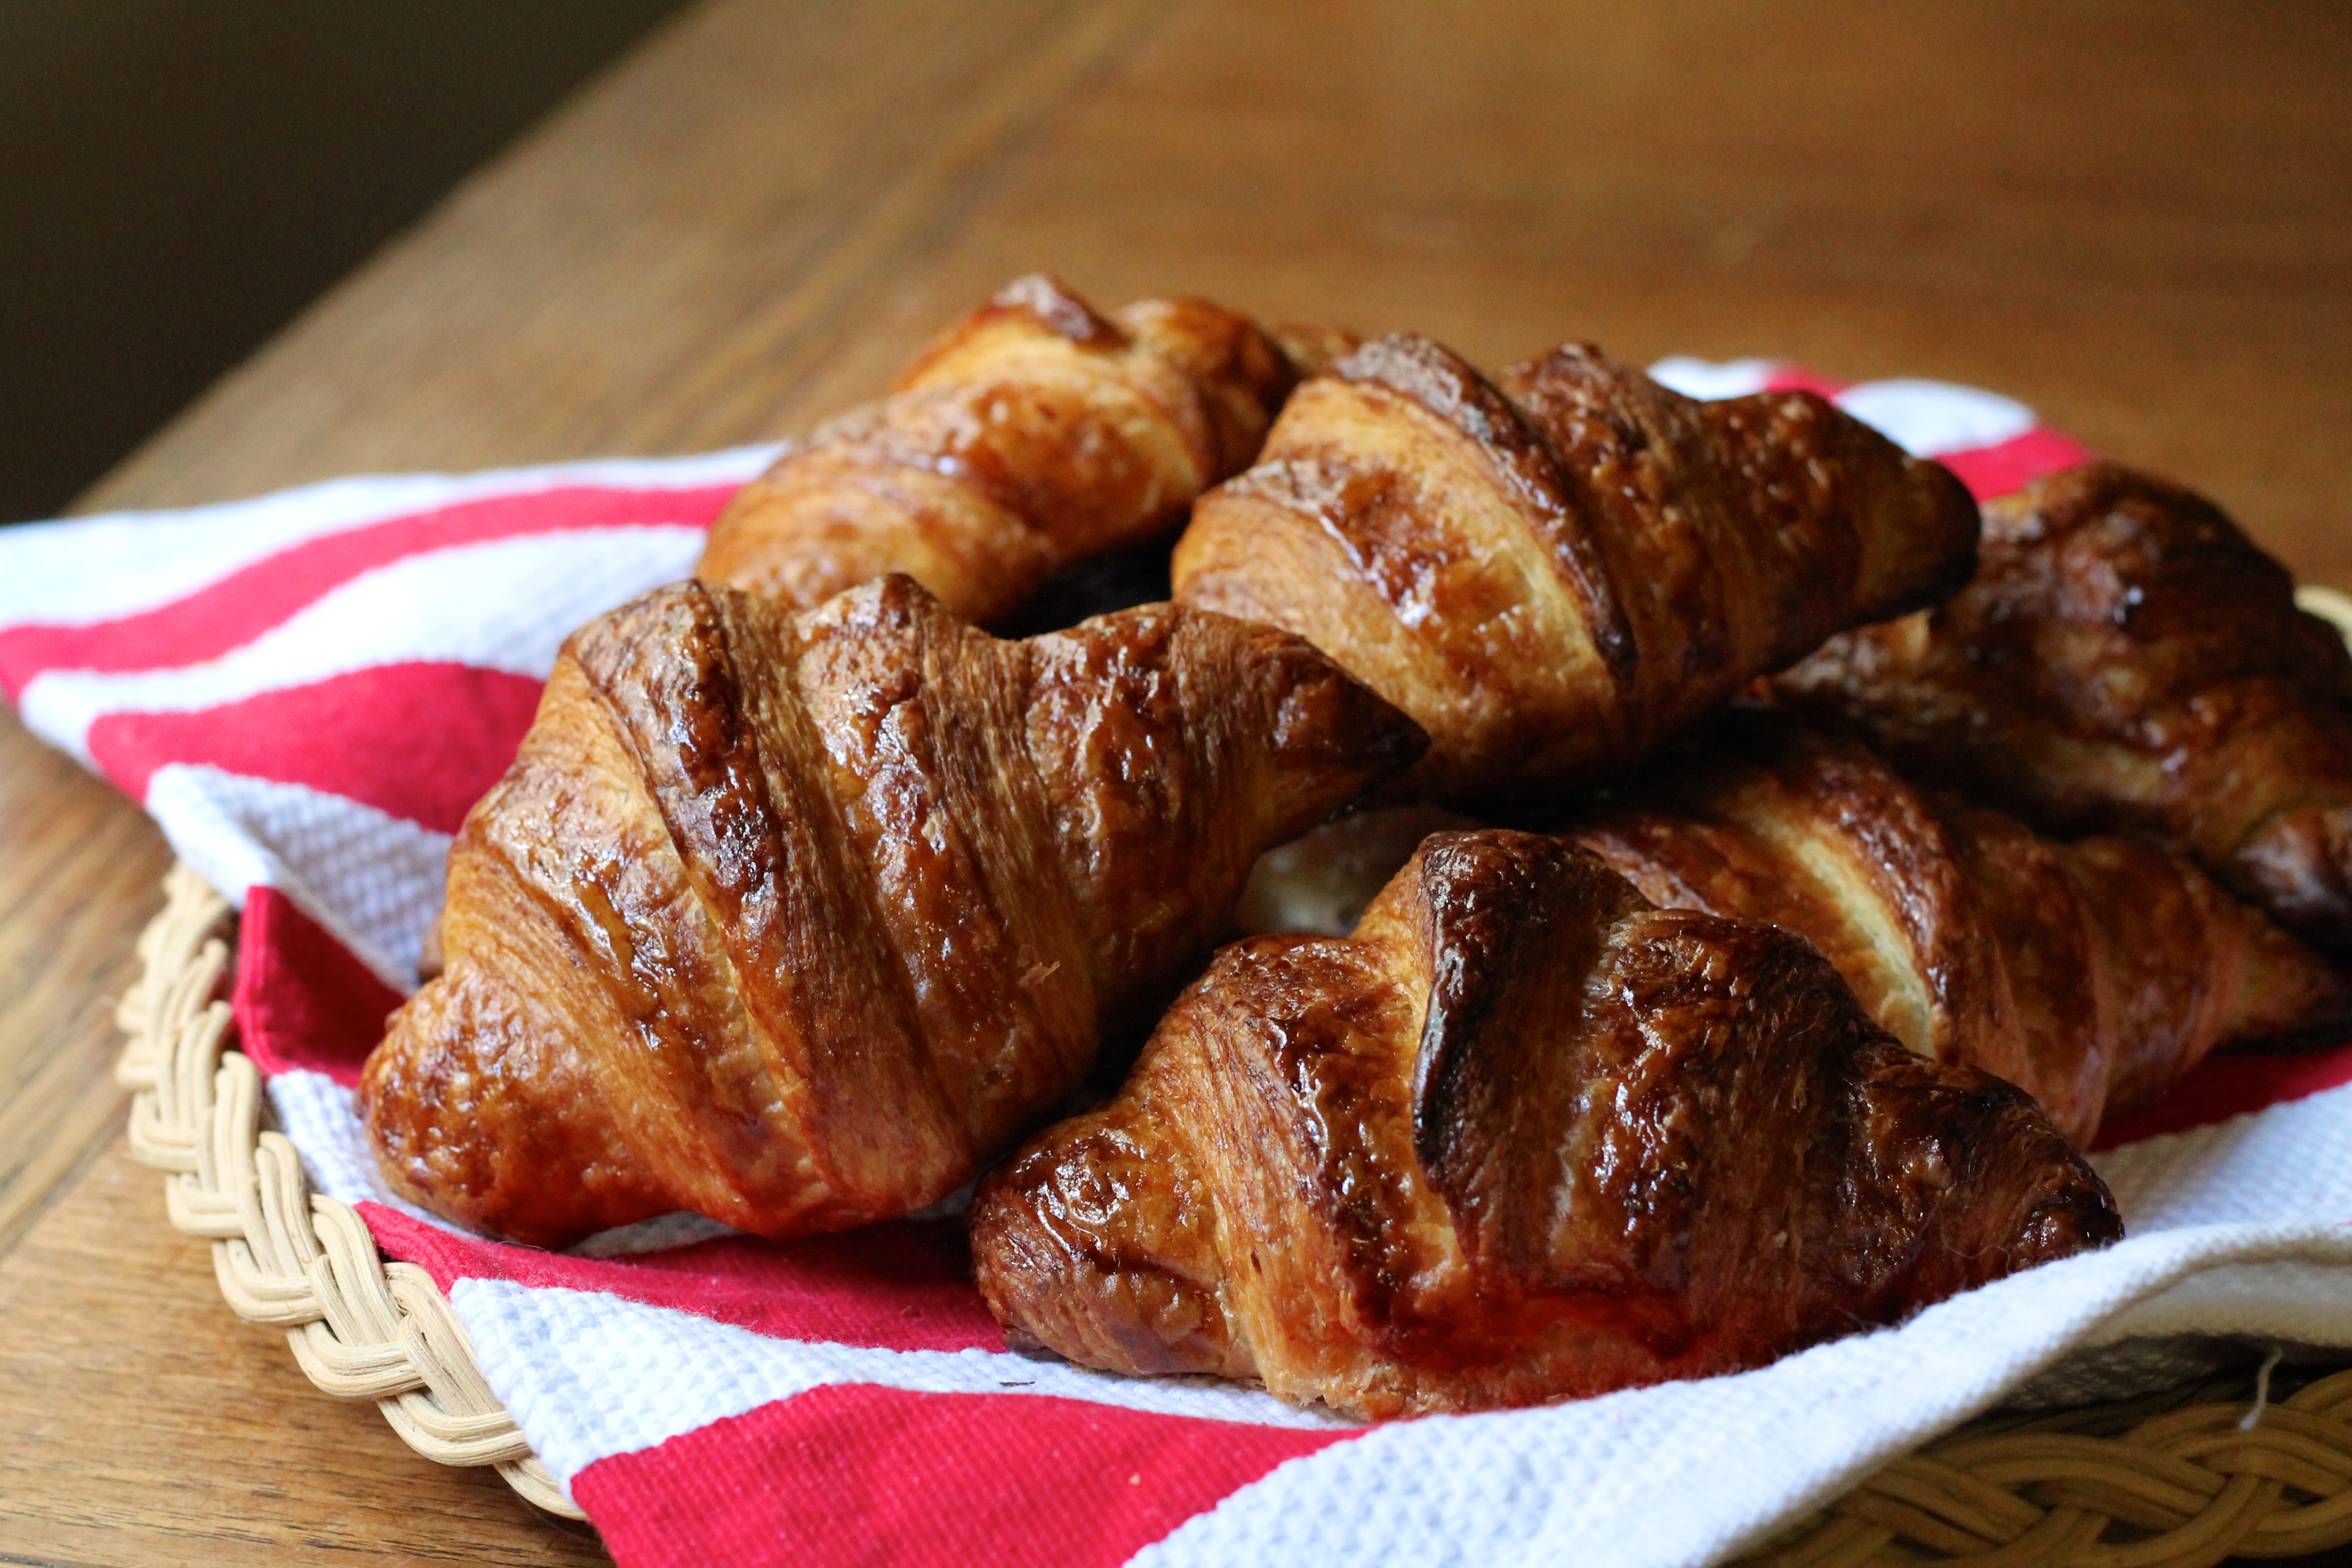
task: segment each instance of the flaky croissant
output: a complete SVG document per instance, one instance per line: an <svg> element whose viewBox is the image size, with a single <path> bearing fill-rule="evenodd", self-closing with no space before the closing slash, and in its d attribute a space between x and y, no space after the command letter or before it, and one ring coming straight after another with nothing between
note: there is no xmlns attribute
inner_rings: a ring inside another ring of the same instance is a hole
<svg viewBox="0 0 2352 1568"><path fill-rule="evenodd" d="M2183 842L2211 873L2311 941L2339 955L2352 949L2352 655L2327 624L2295 608L2291 577L2207 500L2117 465L2099 462L2054 474L1987 507L1982 567L1966 591L1934 612L1844 635L1786 673L1774 685L1782 702L1860 725L1894 761L2064 835L2134 826Z"/></svg>
<svg viewBox="0 0 2352 1568"><path fill-rule="evenodd" d="M1873 1026L1832 970L1800 938L1764 925L1652 907L1591 854L1556 837L1487 829L1432 836L1345 939L1258 937L1225 948L1171 1012L1115 1101L1055 1126L982 1182L971 1217L977 1280L1013 1338L1106 1370L1258 1377L1276 1394L1372 1417L1519 1405L1745 1368L2121 1234L2112 1201L2096 1175L2022 1093L1981 1073L1918 1058Z"/></svg>
<svg viewBox="0 0 2352 1568"><path fill-rule="evenodd" d="M1223 927L1256 853L1327 814L1421 749L1413 725L1303 643L1278 631L1168 605L1148 606L1024 642L1000 642L960 621L908 579L891 576L798 615L758 597L696 583L659 591L593 622L568 641L515 765L468 816L450 855L444 971L395 1014L360 1084L359 1105L382 1168L396 1189L434 1213L542 1245L684 1207L772 1237L839 1228L927 1205L957 1187L1080 1083L1106 1021L1150 1011Z"/></svg>
<svg viewBox="0 0 2352 1568"><path fill-rule="evenodd" d="M1371 342L1298 387L1277 421L1257 466L1202 497L1174 555L1178 600L1297 630L1413 716L1433 736L1415 786L1455 804L1533 797L1623 766L1754 678L1805 655L1835 630L1930 603L1965 582L1973 565L1978 511L1964 487L1939 465L1918 461L1813 394L1785 392L1701 404L1573 343L1487 380L1445 348L1416 337Z"/></svg>
<svg viewBox="0 0 2352 1568"><path fill-rule="evenodd" d="M1574 835L1655 903L1777 924L1806 937L1846 978L1867 1013L1916 1053L1987 1070L2028 1090L2070 1137L2087 1143L2105 1115L2127 1111L2158 1098L2217 1045L2311 1029L2346 1018L2346 988L2319 957L2220 888L2184 856L2137 839L2101 836L2065 845L2038 836L2012 816L1919 792L1861 745L1765 720L1727 726L1704 753L1669 756Z"/></svg>
<svg viewBox="0 0 2352 1568"><path fill-rule="evenodd" d="M909 574L958 613L986 625L1000 622L1066 564L1147 539L1171 525L1203 488L1248 465L1298 373L1351 341L1342 334L1299 331L1280 342L1246 319L1196 299L1139 300L1106 318L1049 278L1021 278L928 349L885 398L828 422L737 495L716 521L697 575L805 606L891 570Z"/></svg>

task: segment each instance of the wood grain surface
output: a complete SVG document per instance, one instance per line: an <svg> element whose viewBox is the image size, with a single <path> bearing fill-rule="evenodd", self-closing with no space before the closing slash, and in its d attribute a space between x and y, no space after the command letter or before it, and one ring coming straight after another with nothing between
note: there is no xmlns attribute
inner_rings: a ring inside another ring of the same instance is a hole
<svg viewBox="0 0 2352 1568"><path fill-rule="evenodd" d="M2305 576L2352 589L2352 9L2337 5L1810 3L1244 5L1236 0L1002 0L984 5L711 0L595 83L219 386L85 499L88 509L214 500L356 469L476 467L608 452L684 451L788 432L877 389L915 346L1014 272L1049 268L1107 304L1149 291L1197 291L1272 317L1424 330L1491 363L1577 336L1638 362L1668 352L1790 356L1842 376L1933 375L2010 391L2098 447L2208 489ZM313 1393L274 1333L237 1324L218 1300L202 1249L164 1225L159 1180L121 1153L110 1016L167 851L129 804L0 719L0 1563L594 1561L593 1537L536 1515L488 1475L443 1472L404 1450L373 1413Z"/></svg>
<svg viewBox="0 0 2352 1568"><path fill-rule="evenodd" d="M93 781L68 758L35 742L10 715L0 714L0 1258L4 1258L48 1203L119 1130L123 1096L114 1086L111 1069L121 1046L112 1004L139 971L122 923L158 905L157 883L171 858L160 833L127 797Z"/></svg>

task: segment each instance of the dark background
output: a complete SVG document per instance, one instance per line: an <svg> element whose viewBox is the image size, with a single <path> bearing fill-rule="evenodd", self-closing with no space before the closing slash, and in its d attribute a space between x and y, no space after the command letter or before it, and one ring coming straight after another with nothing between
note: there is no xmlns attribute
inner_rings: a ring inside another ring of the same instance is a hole
<svg viewBox="0 0 2352 1568"><path fill-rule="evenodd" d="M0 0L0 522L51 515L383 243L419 218L444 193L680 6L681 0Z"/></svg>

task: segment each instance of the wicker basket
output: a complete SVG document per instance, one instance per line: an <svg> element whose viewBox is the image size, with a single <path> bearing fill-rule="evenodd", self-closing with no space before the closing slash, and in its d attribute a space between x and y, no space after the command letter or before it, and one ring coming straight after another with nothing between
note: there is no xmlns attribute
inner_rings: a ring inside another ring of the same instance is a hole
<svg viewBox="0 0 2352 1568"><path fill-rule="evenodd" d="M135 1155L165 1173L168 1215L182 1232L212 1239L215 1274L229 1305L245 1320L284 1327L302 1369L330 1394L374 1400L396 1432L422 1455L446 1465L493 1465L530 1501L567 1518L582 1519L490 1390L446 1300L423 1268L383 1259L352 1208L310 1190L292 1143L264 1127L260 1074L229 1045L231 1020L223 992L235 917L224 899L182 864L165 878L166 904L138 942L144 970L117 1014L128 1039L117 1075L136 1095L128 1134ZM1981 1568L2201 1568L2229 1555L2297 1556L2352 1541L2352 1372L2342 1372L2261 1404L2252 1374L2150 1400L2042 1417L1980 1422L1891 1465L1822 1511L1793 1525L1748 1561L1806 1568L1855 1568L1873 1563L1964 1563Z"/></svg>

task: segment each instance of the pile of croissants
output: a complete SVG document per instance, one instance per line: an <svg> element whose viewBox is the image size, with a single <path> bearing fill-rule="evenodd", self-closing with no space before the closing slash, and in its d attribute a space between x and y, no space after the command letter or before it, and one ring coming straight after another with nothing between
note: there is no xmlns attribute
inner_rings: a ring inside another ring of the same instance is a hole
<svg viewBox="0 0 2352 1568"><path fill-rule="evenodd" d="M1698 403L1573 343L1491 376L1425 338L1267 328L1202 300L1144 300L1106 317L1049 279L1020 279L928 350L885 398L820 426L730 503L698 574L591 622L567 642L519 756L455 841L432 977L392 1018L359 1093L374 1152L399 1194L462 1226L545 1247L685 1208L775 1238L907 1216L965 1191L976 1280L1015 1345L1128 1373L1216 1373L1365 1417L1516 1405L1748 1367L2121 1235L2113 1199L2079 1151L2107 1117L2149 1103L2218 1046L2314 1035L2347 1020L2352 932L2352 658L2274 563L2208 501L2106 463L2054 474L1982 510L1955 477L1804 391Z"/></svg>

